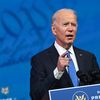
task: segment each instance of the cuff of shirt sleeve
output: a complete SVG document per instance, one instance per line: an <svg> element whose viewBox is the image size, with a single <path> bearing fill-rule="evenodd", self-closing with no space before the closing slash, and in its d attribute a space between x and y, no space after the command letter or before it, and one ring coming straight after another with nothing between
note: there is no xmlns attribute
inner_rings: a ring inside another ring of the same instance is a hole
<svg viewBox="0 0 100 100"><path fill-rule="evenodd" d="M54 77L59 80L63 74L65 72L63 71L58 71L57 66L54 71Z"/></svg>

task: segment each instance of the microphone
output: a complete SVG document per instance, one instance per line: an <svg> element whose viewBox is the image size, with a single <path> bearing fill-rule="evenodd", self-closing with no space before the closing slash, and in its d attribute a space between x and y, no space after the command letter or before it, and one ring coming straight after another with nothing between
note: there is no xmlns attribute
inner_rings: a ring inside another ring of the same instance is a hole
<svg viewBox="0 0 100 100"><path fill-rule="evenodd" d="M93 70L95 71L91 71L90 74L92 78L94 84L96 84L100 83L100 70Z"/></svg>
<svg viewBox="0 0 100 100"><path fill-rule="evenodd" d="M79 86L86 85L90 85L92 82L92 77L87 73L81 72L83 71L79 71L76 73L79 79L80 79Z"/></svg>

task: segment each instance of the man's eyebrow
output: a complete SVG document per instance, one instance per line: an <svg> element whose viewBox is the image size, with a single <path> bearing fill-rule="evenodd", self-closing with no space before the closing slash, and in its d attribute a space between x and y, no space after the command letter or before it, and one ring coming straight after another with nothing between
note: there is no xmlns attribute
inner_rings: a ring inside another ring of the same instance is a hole
<svg viewBox="0 0 100 100"><path fill-rule="evenodd" d="M64 25L69 24L71 24L74 25L72 24L76 25L76 23L74 22L65 22L63 23Z"/></svg>

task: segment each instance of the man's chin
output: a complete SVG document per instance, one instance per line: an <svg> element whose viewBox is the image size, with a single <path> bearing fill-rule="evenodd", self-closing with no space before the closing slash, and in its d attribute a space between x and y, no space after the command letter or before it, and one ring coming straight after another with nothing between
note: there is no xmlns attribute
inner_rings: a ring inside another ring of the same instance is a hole
<svg viewBox="0 0 100 100"><path fill-rule="evenodd" d="M73 43L73 41L68 41L66 42L68 45L72 45Z"/></svg>
<svg viewBox="0 0 100 100"><path fill-rule="evenodd" d="M65 43L65 48L66 46L69 47L74 43L72 42L69 42Z"/></svg>

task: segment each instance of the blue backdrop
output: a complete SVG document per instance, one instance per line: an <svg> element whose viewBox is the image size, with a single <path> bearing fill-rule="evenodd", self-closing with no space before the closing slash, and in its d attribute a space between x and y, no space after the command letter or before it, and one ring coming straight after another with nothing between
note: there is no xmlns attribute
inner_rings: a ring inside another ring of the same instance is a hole
<svg viewBox="0 0 100 100"><path fill-rule="evenodd" d="M89 51L95 54L97 58L99 64L100 66L100 13L100 0L0 0L0 99L6 98L14 100L30 100L29 94L29 90L30 84L29 86L30 78L30 60L31 56L44 49L50 46L54 41L54 36L52 35L51 28L51 17L53 13L57 10L61 8L71 8L75 10L76 10L78 17L78 28L77 37L75 41L75 46L76 46Z"/></svg>

